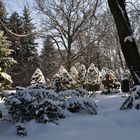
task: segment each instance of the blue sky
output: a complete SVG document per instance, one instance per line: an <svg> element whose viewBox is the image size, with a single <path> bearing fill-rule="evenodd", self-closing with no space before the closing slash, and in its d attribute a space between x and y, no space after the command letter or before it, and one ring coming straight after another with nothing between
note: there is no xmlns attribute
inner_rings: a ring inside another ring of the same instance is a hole
<svg viewBox="0 0 140 140"><path fill-rule="evenodd" d="M23 6L29 4L32 9L33 5L33 0L4 0L4 2L8 11L8 13L13 13L11 12L16 11L20 13L22 12Z"/></svg>
<svg viewBox="0 0 140 140"><path fill-rule="evenodd" d="M34 7L35 0L3 0L5 4L7 11L9 14L10 15L15 11L19 13L21 16L24 5L25 5L29 6L31 13L31 17L32 15L33 21L34 23L40 25L38 24L39 22L40 16L36 16L38 15L37 12Z"/></svg>

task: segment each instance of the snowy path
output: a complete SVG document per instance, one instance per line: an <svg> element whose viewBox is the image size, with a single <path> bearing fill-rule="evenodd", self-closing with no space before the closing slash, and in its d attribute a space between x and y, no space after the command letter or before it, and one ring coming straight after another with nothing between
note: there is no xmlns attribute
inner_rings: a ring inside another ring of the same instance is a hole
<svg viewBox="0 0 140 140"><path fill-rule="evenodd" d="M28 131L28 136L23 138L18 137L20 136L15 135L15 127L10 123L4 122L0 122L0 140L17 140L21 139L28 140L95 140L128 140L139 140L140 138L140 111L134 110L123 111L119 110L120 106L125 99L120 96L122 95L115 95L105 96L101 95L103 96L96 96L95 100L98 106L98 115L93 116L87 115L75 115L74 117L70 117L60 120L59 121L59 125L51 124L43 125L45 124L37 124L33 122L27 123L26 127Z"/></svg>

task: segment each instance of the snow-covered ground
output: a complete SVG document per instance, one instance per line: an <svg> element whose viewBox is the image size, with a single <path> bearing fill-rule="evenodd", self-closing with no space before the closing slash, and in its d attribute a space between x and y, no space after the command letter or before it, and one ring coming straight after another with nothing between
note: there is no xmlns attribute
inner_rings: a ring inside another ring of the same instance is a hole
<svg viewBox="0 0 140 140"><path fill-rule="evenodd" d="M93 116L89 115L78 115L76 114L72 116L58 121L58 125L52 123L44 125L45 124L36 124L36 123L32 121L26 124L25 125L25 126L27 130L28 136L24 137L21 137L16 135L16 131L15 124L5 121L0 121L0 140L17 140L21 139L28 140L95 140L139 140L140 138L140 111L136 110L130 110L124 111L118 110L125 99L125 98L120 97L123 95L119 94L117 95L97 95L95 98L98 108L98 114ZM0 109L4 108L2 101L0 104ZM5 114L6 116L6 112L5 110Z"/></svg>

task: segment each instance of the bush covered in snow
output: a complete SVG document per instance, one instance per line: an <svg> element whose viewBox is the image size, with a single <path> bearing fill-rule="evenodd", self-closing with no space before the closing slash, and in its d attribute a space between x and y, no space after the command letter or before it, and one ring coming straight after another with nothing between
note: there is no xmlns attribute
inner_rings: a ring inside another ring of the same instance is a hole
<svg viewBox="0 0 140 140"><path fill-rule="evenodd" d="M96 105L94 101L92 99L88 98L83 98L71 97L71 98L66 101L65 100L64 107L66 108L71 112L78 112L92 114L97 114L96 109Z"/></svg>
<svg viewBox="0 0 140 140"><path fill-rule="evenodd" d="M131 91L129 92L132 94L130 94L122 105L120 109L124 110L128 109L137 108L135 109L140 109L140 85L136 85L138 86L133 87Z"/></svg>
<svg viewBox="0 0 140 140"><path fill-rule="evenodd" d="M5 99L5 104L7 107L9 112L12 116L15 121L20 122L35 120L40 123L42 123L51 122L61 118L65 117L65 112L69 111L72 112L79 112L84 111L85 113L92 114L96 114L96 108L95 104L93 100L89 98L87 98L89 92L83 89L67 90L57 93L53 90L49 90L41 84L34 84L22 90L17 90L15 94L12 94Z"/></svg>
<svg viewBox="0 0 140 140"><path fill-rule="evenodd" d="M49 121L53 121L54 120L62 117L61 110L62 110L61 106L61 102L58 100L58 96L53 90L49 90L45 89L42 85L34 85L30 86L20 92L16 92L15 95L13 95L9 97L5 100L5 103L8 109L14 120L23 122L25 121L29 121L33 119L37 121L38 122L44 123Z"/></svg>
<svg viewBox="0 0 140 140"><path fill-rule="evenodd" d="M63 106L63 108L73 113L78 112L86 113L91 114L97 114L96 110L96 106L95 103L92 98L89 98L89 92L87 90L79 88L76 89L72 90L70 90L62 91L58 93L61 100L64 101Z"/></svg>

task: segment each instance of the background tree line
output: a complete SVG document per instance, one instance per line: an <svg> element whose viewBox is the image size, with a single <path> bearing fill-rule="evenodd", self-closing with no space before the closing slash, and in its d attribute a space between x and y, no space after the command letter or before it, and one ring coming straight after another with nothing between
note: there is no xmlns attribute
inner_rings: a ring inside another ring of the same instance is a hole
<svg viewBox="0 0 140 140"><path fill-rule="evenodd" d="M34 35L22 38L20 38L10 35L0 24L0 30L4 32L4 35L9 43L9 49L11 49L11 53L9 56L13 58L17 63L10 68L5 70L12 76L14 86L20 85L21 86L27 86L34 71L38 67L41 69L45 77L51 79L58 69L61 64L65 66L69 72L71 67L71 66L78 62L82 63L88 68L91 63L94 63L96 67L100 70L104 67L106 67L114 71L120 68L124 70L126 69L126 64L121 49L117 32L115 25L114 20L110 11L105 0L72 0L68 1L64 0L48 0L50 1L42 0L36 0L35 8L42 16L39 24L41 28L38 35ZM33 23L33 17L31 17L31 12L29 6L24 6L21 16L18 12L13 12L12 14L8 14L3 1L0 1L0 20L13 32L18 34L22 34L31 33L36 30L38 30ZM139 10L139 1L136 0L134 5L130 0L127 0L126 6L128 13L129 18L132 19L130 23L136 39L136 43L139 44L140 42L139 29L140 31L139 17L140 19ZM42 43L42 49L39 55L37 49L40 43L37 39L40 39L41 37Z"/></svg>

